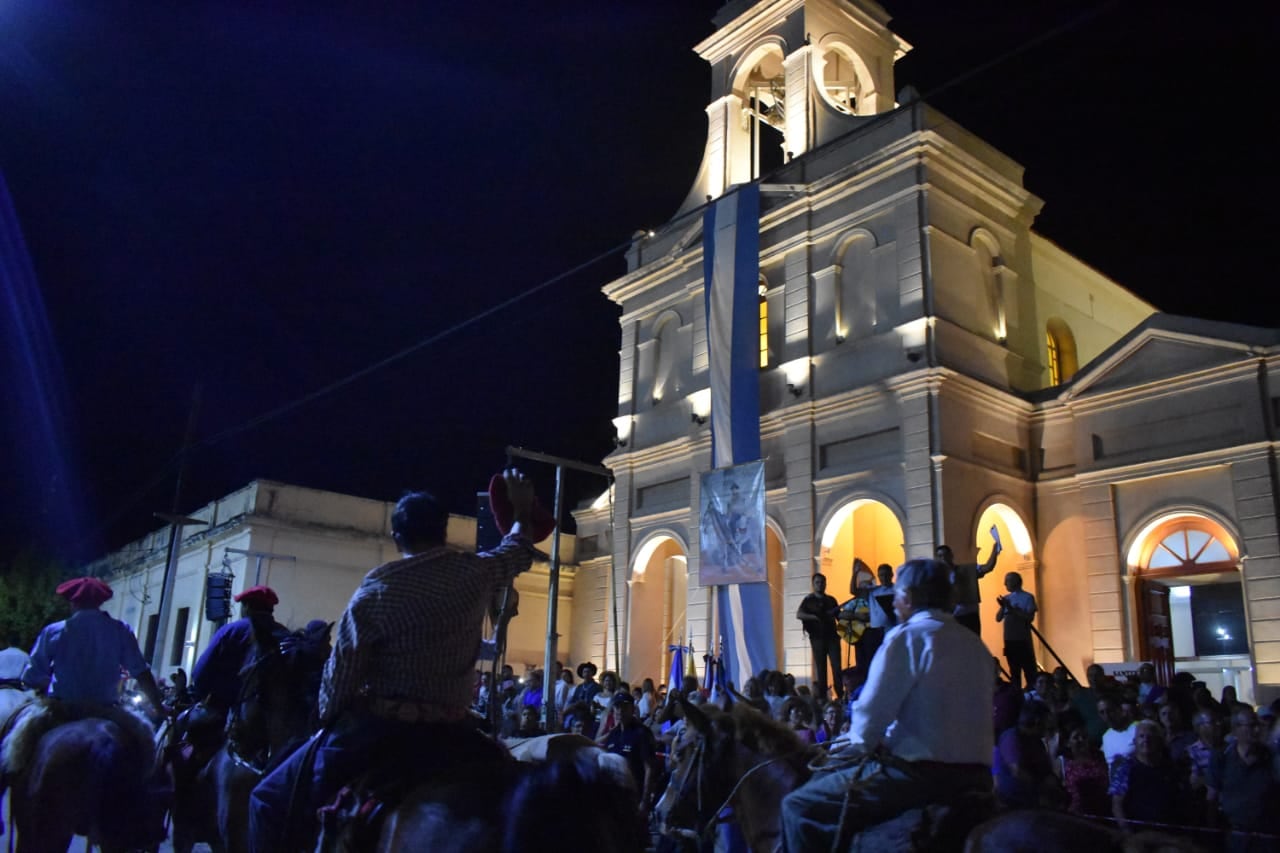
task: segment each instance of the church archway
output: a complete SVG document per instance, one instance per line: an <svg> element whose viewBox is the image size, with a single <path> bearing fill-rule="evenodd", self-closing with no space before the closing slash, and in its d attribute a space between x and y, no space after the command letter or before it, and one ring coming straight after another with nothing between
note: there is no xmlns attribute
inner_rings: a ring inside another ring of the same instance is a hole
<svg viewBox="0 0 1280 853"><path fill-rule="evenodd" d="M629 578L626 667L621 677L637 685L644 677L653 678L656 684L665 681L671 658L669 647L687 640L687 605L688 583L687 550L679 540L668 534L657 534L645 541L637 552Z"/></svg>
<svg viewBox="0 0 1280 853"><path fill-rule="evenodd" d="M1245 610L1238 541L1234 533L1210 514L1193 511L1175 511L1156 516L1139 529L1126 553L1127 570L1132 579L1132 608L1136 656L1155 664L1159 681L1167 684L1177 670L1190 672L1217 694L1226 684L1235 687L1240 701L1253 702L1252 661Z"/></svg>
<svg viewBox="0 0 1280 853"><path fill-rule="evenodd" d="M975 562L982 564L993 551L995 543L994 529L1002 544L1002 551L993 570L979 581L982 638L993 656L1003 661L1003 624L995 621L999 608L997 598L1006 593L1005 578L1008 572L1015 571L1022 577L1024 590L1035 596L1038 604L1042 609L1038 586L1038 576L1033 544L1029 530L1020 512L1005 500L997 498L988 503L979 514L975 533L976 555ZM1044 654L1040 642L1035 642L1040 665L1053 668Z"/></svg>
<svg viewBox="0 0 1280 853"><path fill-rule="evenodd" d="M848 500L836 508L822 527L817 557L817 570L827 576L827 592L842 604L853 597L851 587L854 581L853 563L855 557L868 566L870 579L874 584L877 567L886 563L895 568L906 560L903 529L899 516L888 504L872 498L860 497ZM842 657L846 666L853 664L852 647L844 647Z"/></svg>

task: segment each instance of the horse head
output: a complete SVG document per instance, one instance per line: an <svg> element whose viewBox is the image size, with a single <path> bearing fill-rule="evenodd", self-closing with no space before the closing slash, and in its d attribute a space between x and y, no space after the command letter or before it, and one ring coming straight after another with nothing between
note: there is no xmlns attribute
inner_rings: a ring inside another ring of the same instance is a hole
<svg viewBox="0 0 1280 853"><path fill-rule="evenodd" d="M231 735L238 754L250 760L267 758L306 736L313 730L322 670L329 653L329 632L333 624L315 621L306 628L283 635L264 624L253 622L255 651L242 672L241 699L233 713Z"/></svg>
<svg viewBox="0 0 1280 853"><path fill-rule="evenodd" d="M810 749L800 742L793 731L742 702L725 712L714 706L697 707L679 699L686 725L673 747L674 765L668 786L657 807L663 833L699 841L712 829L722 812L731 806L752 848L773 849L770 840L776 838L781 798L806 776Z"/></svg>

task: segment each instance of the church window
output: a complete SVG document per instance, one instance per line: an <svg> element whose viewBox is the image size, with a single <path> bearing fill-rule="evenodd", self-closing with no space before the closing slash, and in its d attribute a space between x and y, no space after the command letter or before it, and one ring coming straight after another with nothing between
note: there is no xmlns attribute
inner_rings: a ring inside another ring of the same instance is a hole
<svg viewBox="0 0 1280 853"><path fill-rule="evenodd" d="M1062 379L1061 372L1059 348L1058 343L1052 332L1046 332L1047 357L1049 374L1049 386L1055 386L1061 384Z"/></svg>
<svg viewBox="0 0 1280 853"><path fill-rule="evenodd" d="M765 368L769 366L768 308L767 293L767 281L761 276L758 289L759 305L759 368Z"/></svg>
<svg viewBox="0 0 1280 853"><path fill-rule="evenodd" d="M1078 363L1074 336L1067 324L1058 317L1049 319L1046 328L1047 365L1049 373L1049 386L1055 386L1071 380L1078 370Z"/></svg>
<svg viewBox="0 0 1280 853"><path fill-rule="evenodd" d="M742 97L742 130L745 134L748 156L749 174L745 179L754 180L781 167L784 161L785 97L785 75L782 52L771 45L761 53L758 59L740 80L737 88ZM743 176L735 175L733 181L741 181Z"/></svg>

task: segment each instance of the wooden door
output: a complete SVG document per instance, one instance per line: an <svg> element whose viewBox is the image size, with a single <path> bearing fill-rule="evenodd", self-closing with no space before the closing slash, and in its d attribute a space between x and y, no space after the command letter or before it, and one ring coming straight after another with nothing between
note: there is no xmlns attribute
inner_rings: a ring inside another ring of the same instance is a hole
<svg viewBox="0 0 1280 853"><path fill-rule="evenodd" d="M1155 667L1157 680L1162 685L1170 685L1174 671L1174 657L1168 587L1156 582L1139 581L1139 588L1141 619L1141 653L1142 659L1151 661Z"/></svg>

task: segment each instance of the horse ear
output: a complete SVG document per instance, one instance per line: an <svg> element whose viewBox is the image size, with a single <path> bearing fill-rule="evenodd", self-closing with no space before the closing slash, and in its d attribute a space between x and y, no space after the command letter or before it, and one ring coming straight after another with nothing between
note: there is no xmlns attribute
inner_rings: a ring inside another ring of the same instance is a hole
<svg viewBox="0 0 1280 853"><path fill-rule="evenodd" d="M690 703L683 697L679 697L678 700L681 707L687 724L693 727L704 737L709 737L712 732L712 724L710 718L698 707Z"/></svg>

